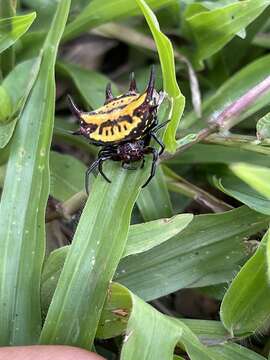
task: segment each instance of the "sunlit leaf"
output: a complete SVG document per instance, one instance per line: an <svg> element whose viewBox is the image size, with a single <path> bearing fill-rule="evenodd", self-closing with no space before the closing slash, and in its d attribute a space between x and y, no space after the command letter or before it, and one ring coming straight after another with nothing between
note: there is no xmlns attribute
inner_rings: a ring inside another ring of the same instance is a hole
<svg viewBox="0 0 270 360"><path fill-rule="evenodd" d="M231 165L231 169L235 175L245 182L251 187L261 194L269 200L270 198L270 181L269 183L270 175L270 169L266 167L259 166L243 163L238 163Z"/></svg>

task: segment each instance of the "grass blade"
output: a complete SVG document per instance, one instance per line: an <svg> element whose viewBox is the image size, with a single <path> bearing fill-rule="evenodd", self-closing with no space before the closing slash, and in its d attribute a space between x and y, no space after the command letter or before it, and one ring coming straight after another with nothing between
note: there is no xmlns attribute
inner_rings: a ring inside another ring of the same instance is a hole
<svg viewBox="0 0 270 360"><path fill-rule="evenodd" d="M169 219L161 219L136 225L131 225L129 232L126 246L122 257L126 257L132 254L137 254L148 250L164 242L181 231L191 222L193 217L192 214L181 214ZM43 312L46 314L58 281L61 272L65 262L65 260L70 249L70 246L65 246L52 252L45 263L42 275L42 290Z"/></svg>
<svg viewBox="0 0 270 360"><path fill-rule="evenodd" d="M230 173L226 173L223 175L222 173L221 178L214 177L214 183L216 187L228 195L238 200L256 211L263 213L270 216L270 200L258 192L240 179Z"/></svg>
<svg viewBox="0 0 270 360"><path fill-rule="evenodd" d="M123 259L119 265L115 277L116 281L120 282L144 299L151 300L186 287L200 287L230 281L239 268L239 264L246 256L246 250L243 243L243 238L265 228L269 220L269 216L254 212L246 207L242 207L225 213L195 216L193 220L186 229L174 237L162 244L146 252Z"/></svg>
<svg viewBox="0 0 270 360"><path fill-rule="evenodd" d="M246 0L240 2L232 3L225 6L208 11L202 11L187 18L186 20L195 39L198 48L197 51L197 55L199 60L205 59L211 56L221 49L240 31L244 29L255 19L256 19L270 3L269 0Z"/></svg>
<svg viewBox="0 0 270 360"><path fill-rule="evenodd" d="M112 180L112 184L107 183L100 175L95 181L78 226L54 295L49 309L40 340L41 344L64 344L73 345L85 348L91 348L93 342L102 308L106 297L108 286L123 253L125 246L129 227L131 212L145 178L140 171L128 172L117 164L110 162L106 168L106 173Z"/></svg>
<svg viewBox="0 0 270 360"><path fill-rule="evenodd" d="M245 336L263 328L269 322L270 304L270 287L267 274L266 244L268 239L269 233L266 233L258 249L254 255L242 268L233 281L223 299L221 307L221 318L224 325L231 335Z"/></svg>
<svg viewBox="0 0 270 360"><path fill-rule="evenodd" d="M84 189L84 178L86 167L83 163L74 157L69 155L57 153L52 151L50 154L50 195L61 202L65 201L69 199L83 189Z"/></svg>
<svg viewBox="0 0 270 360"><path fill-rule="evenodd" d="M270 185L269 181L270 175L270 169L266 167L257 166L244 163L237 163L230 166L233 173L263 196L268 199L270 199Z"/></svg>
<svg viewBox="0 0 270 360"><path fill-rule="evenodd" d="M0 125L0 148L4 148L10 140L13 134L15 127L20 116L18 113L22 110L32 88L38 73L40 66L41 58L36 59L32 59L19 64L9 74L3 81L2 85L11 98L12 110L10 118L8 122Z"/></svg>
<svg viewBox="0 0 270 360"><path fill-rule="evenodd" d="M31 13L26 15L16 16L9 18L1 19L0 22L0 53L1 53L8 48L14 44L17 40L19 38L26 32L36 18L36 13Z"/></svg>
<svg viewBox="0 0 270 360"><path fill-rule="evenodd" d="M173 48L170 41L161 31L156 17L144 0L135 0L143 13L151 31L157 47L161 65L163 77L163 85L164 91L172 98L172 110L169 124L166 129L164 136L164 142L166 146L166 150L173 153L177 147L177 143L175 139L175 136L177 128L185 107L185 99L180 90L176 80Z"/></svg>
<svg viewBox="0 0 270 360"><path fill-rule="evenodd" d="M67 26L64 36L64 42L71 39L90 29L111 21L113 21L140 14L134 1L135 0L102 0L104 1L97 0L93 0L82 10L78 17ZM149 5L156 9L170 4L174 2L174 0L148 0Z"/></svg>
<svg viewBox="0 0 270 360"><path fill-rule="evenodd" d="M161 218L171 217L173 214L172 207L170 199L169 194L162 169L158 167L155 177L147 187L143 189L137 201L137 205L144 220L145 221L149 221Z"/></svg>
<svg viewBox="0 0 270 360"><path fill-rule="evenodd" d="M193 332L181 321L164 315L159 312L150 305L146 303L120 284L113 283L110 288L110 295L107 299L99 326L98 336L106 334L111 335L117 331L119 334L124 333L126 334L123 342L120 360L139 359L145 360L152 359L172 359L173 354L176 346L180 347L188 353L190 360L219 360L219 357L214 357L208 353L207 348L201 343Z"/></svg>
<svg viewBox="0 0 270 360"><path fill-rule="evenodd" d="M59 5L50 31L44 44L41 65L35 84L23 110L22 114L14 135L0 207L0 251L2 255L0 263L1 284L0 299L0 345L8 345L31 344L37 341L41 326L40 301L40 277L44 254L45 237L44 228L44 215L48 194L48 186L49 180L48 163L49 149L53 126L55 94L54 73L54 65L58 46L65 24L69 7L69 1L61 1Z"/></svg>
<svg viewBox="0 0 270 360"><path fill-rule="evenodd" d="M110 80L105 76L97 72L82 68L77 65L62 62L58 62L56 69L58 73L67 77L70 77L79 92L84 100L86 104L90 105L92 109L96 109L104 104L105 94L105 90L106 86ZM114 84L112 84L112 90L115 95L118 91Z"/></svg>

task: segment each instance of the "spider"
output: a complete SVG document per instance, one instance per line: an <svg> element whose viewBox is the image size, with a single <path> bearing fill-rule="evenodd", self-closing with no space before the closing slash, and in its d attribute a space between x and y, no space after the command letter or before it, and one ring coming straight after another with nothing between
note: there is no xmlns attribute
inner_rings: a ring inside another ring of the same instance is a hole
<svg viewBox="0 0 270 360"><path fill-rule="evenodd" d="M76 116L80 123L80 128L72 134L85 136L93 144L102 147L98 154L97 158L87 170L85 180L85 186L88 194L89 175L97 168L105 180L110 183L112 181L105 175L102 164L107 160L122 161L122 168L131 169L128 164L142 160L141 168L143 168L145 160L144 156L148 154L152 154L152 163L150 176L142 187L145 187L151 180L155 174L158 157L164 152L164 143L157 137L156 132L167 124L168 121L158 124L157 113L158 108L163 99L163 93L159 93L154 89L155 81L155 77L154 68L152 67L148 84L145 91L141 94L138 94L134 73L131 74L130 86L128 92L116 97L113 96L110 82L106 88L106 99L104 105L96 110L89 112L83 112L79 110L70 96L68 98L72 113ZM153 147L149 146L152 138L160 147L159 151Z"/></svg>

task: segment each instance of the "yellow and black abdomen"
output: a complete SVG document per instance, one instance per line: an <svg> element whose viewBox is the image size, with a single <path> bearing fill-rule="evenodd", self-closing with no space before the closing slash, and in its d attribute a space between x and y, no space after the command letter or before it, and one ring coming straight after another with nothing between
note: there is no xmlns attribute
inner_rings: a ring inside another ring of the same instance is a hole
<svg viewBox="0 0 270 360"><path fill-rule="evenodd" d="M146 93L140 95L137 94L132 96L121 96L93 112L80 114L81 121L81 127L84 127L85 135L92 141L101 145L108 145L134 139L138 139L142 137L151 124L152 120L152 117L147 110L148 106L145 106L146 97Z"/></svg>

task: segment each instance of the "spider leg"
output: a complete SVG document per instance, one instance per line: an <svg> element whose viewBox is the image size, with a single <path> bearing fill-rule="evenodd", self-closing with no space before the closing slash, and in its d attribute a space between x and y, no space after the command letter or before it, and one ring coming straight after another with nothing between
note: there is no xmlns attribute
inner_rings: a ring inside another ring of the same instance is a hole
<svg viewBox="0 0 270 360"><path fill-rule="evenodd" d="M112 155L110 154L106 154L108 155L101 156L97 158L87 170L85 176L85 186L86 192L89 196L89 178L91 173L97 168L98 168L100 173L103 177L104 179L110 183L112 182L106 177L106 176L103 171L102 166L103 162L111 158Z"/></svg>
<svg viewBox="0 0 270 360"><path fill-rule="evenodd" d="M159 144L161 148L159 152L159 156L160 155L164 152L165 146L163 142L156 136L155 132L150 131L149 133L152 138Z"/></svg>
<svg viewBox="0 0 270 360"><path fill-rule="evenodd" d="M145 160L144 157L141 165L140 168L143 169L145 164Z"/></svg>
<svg viewBox="0 0 270 360"><path fill-rule="evenodd" d="M89 195L89 179L90 175L97 167L99 163L100 158L99 160L99 158L95 160L92 164L87 170L85 174L85 187L87 195Z"/></svg>
<svg viewBox="0 0 270 360"><path fill-rule="evenodd" d="M113 154L117 151L116 150L113 146L107 146L103 148L99 151L98 156L98 157L105 156L110 155L108 154Z"/></svg>
<svg viewBox="0 0 270 360"><path fill-rule="evenodd" d="M103 162L111 158L112 156L113 155L109 155L101 157L99 162L98 167L100 173L107 182L111 183L111 180L109 179L108 178L103 171L102 164L103 166Z"/></svg>
<svg viewBox="0 0 270 360"><path fill-rule="evenodd" d="M164 122L153 127L151 131L153 132L157 132L159 130L163 127L167 125L170 121L171 120L168 120Z"/></svg>
<svg viewBox="0 0 270 360"><path fill-rule="evenodd" d="M156 126L150 131L149 132L150 137L151 137L159 144L161 148L159 152L159 156L160 155L164 152L165 148L164 143L157 137L156 132L166 125L170 120L168 120Z"/></svg>
<svg viewBox="0 0 270 360"><path fill-rule="evenodd" d="M145 149L145 154L150 153L154 156L153 157L151 169L150 175L146 182L145 183L142 187L142 188L146 187L153 177L154 177L156 170L157 161L159 156L158 152L155 148L149 147Z"/></svg>

